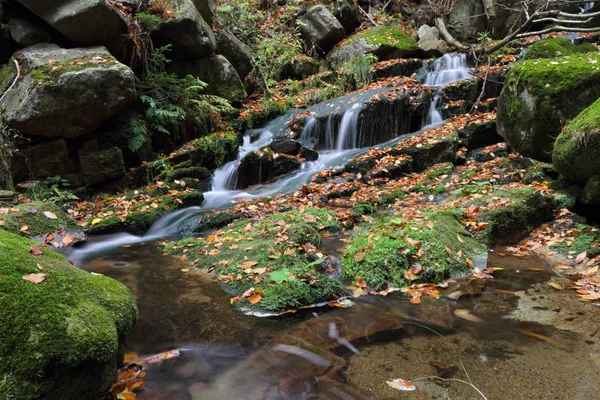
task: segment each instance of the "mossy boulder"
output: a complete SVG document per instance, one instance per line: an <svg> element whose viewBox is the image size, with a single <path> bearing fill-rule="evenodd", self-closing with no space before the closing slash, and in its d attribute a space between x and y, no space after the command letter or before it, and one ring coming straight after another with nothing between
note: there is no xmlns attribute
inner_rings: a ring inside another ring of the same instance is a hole
<svg viewBox="0 0 600 400"><path fill-rule="evenodd" d="M78 228L75 223L62 208L50 201L45 202L39 201L33 201L35 202L20 204L16 206L6 205L0 205L0 209L6 210L6 213L0 213L0 229L16 234L22 234L22 227L27 226L25 230L31 237L40 236L44 236L62 229L68 230ZM49 213L50 218L44 213Z"/></svg>
<svg viewBox="0 0 600 400"><path fill-rule="evenodd" d="M546 38L548 39L541 40L533 44L525 53L524 60L560 57L575 54L580 54L594 52L598 52L598 48L594 45L590 43L587 43L579 45L575 45L570 41L564 38Z"/></svg>
<svg viewBox="0 0 600 400"><path fill-rule="evenodd" d="M377 56L379 61L400 58L407 58L423 56L424 52L418 48L417 42L401 30L387 26L378 26L359 33L353 36L336 47L327 55L327 59L333 66L338 67L344 63L367 54L373 54Z"/></svg>
<svg viewBox="0 0 600 400"><path fill-rule="evenodd" d="M187 161L191 161L192 165L209 169L216 169L222 165L237 153L239 145L239 137L233 133L221 133L206 136L192 141L188 143L176 152L170 155L169 160L172 164L179 164Z"/></svg>
<svg viewBox="0 0 600 400"><path fill-rule="evenodd" d="M465 273L469 270L467 259L474 260L487 252L487 246L478 242L460 223L460 219L464 217L464 211L432 211L424 210L415 217L409 218L402 214L382 216L372 222L358 226L349 241L349 245L344 250L342 276L353 281L363 280L373 289L382 289L388 284L398 287L420 281L427 282L440 282L450 277Z"/></svg>
<svg viewBox="0 0 600 400"><path fill-rule="evenodd" d="M597 176L592 177L587 181L579 198L579 200L582 204L590 206L600 206L600 175L595 175Z"/></svg>
<svg viewBox="0 0 600 400"><path fill-rule="evenodd" d="M46 248L40 248L42 255L34 255L29 250L37 244L28 239L0 230L0 361L0 398L20 400L31 399L62 400L88 398L101 398L115 380L122 344L133 327L138 315L136 303L130 291L124 286L108 277L92 275L72 265L62 256ZM46 278L38 285L24 279L25 275L44 273Z"/></svg>
<svg viewBox="0 0 600 400"><path fill-rule="evenodd" d="M507 75L505 85L499 99L497 121L498 133L517 151L525 156L544 161L550 161L554 142L564 126L598 98L600 91L600 53L588 53L555 58L524 61L513 67Z"/></svg>
<svg viewBox="0 0 600 400"><path fill-rule="evenodd" d="M576 183L585 184L592 177L596 175L600 175L600 98L590 106L579 114L576 118L571 121L558 137L555 143L552 158L553 163L557 171L566 178ZM597 97L600 93L596 93Z"/></svg>
<svg viewBox="0 0 600 400"><path fill-rule="evenodd" d="M16 52L14 57L19 59L22 77L5 98L3 107L6 111L4 117L7 124L23 133L51 138L72 138L92 132L114 115L130 106L136 100L135 75L130 68L120 63L103 47L63 49L53 44L41 43Z"/></svg>
<svg viewBox="0 0 600 400"><path fill-rule="evenodd" d="M169 253L179 256L185 256L196 268L213 269L224 290L234 297L233 303L241 309L272 313L283 312L290 308L298 308L322 302L336 300L343 296L343 291L340 283L323 275L320 271L321 264L327 262L327 257L319 256L314 246L318 244L324 232L334 233L342 228L331 211L313 208L303 208L277 214L258 220L241 219L223 229L203 238L188 238L166 247ZM261 299L253 304L257 297L251 300L242 295L251 289L260 294Z"/></svg>
<svg viewBox="0 0 600 400"><path fill-rule="evenodd" d="M244 189L250 186L271 181L279 177L300 169L301 165L300 161L293 157L285 154L274 153L271 149L267 147L257 152L251 152L242 159L236 173L235 189Z"/></svg>

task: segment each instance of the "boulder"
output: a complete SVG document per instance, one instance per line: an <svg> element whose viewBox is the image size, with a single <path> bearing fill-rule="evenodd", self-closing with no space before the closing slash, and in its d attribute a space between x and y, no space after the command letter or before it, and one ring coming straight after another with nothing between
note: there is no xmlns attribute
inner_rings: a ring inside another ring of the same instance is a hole
<svg viewBox="0 0 600 400"><path fill-rule="evenodd" d="M3 399L38 399L57 400L87 398L102 398L115 380L124 342L139 315L132 293L124 286L108 277L93 275L70 264L64 257L25 238L0 230L0 359L0 391ZM30 247L41 249L42 255L31 254ZM44 278L37 284L27 279Z"/></svg>
<svg viewBox="0 0 600 400"><path fill-rule="evenodd" d="M244 189L254 185L270 181L278 177L300 169L301 165L299 161L292 157L282 154L275 154L267 148L260 152L251 152L242 159L238 168L236 176L235 189Z"/></svg>
<svg viewBox="0 0 600 400"><path fill-rule="evenodd" d="M216 39L210 27L204 20L192 0L171 0L174 8L174 16L162 22L155 31L150 34L156 47L171 45L168 58L175 60L196 58L210 56L216 49Z"/></svg>
<svg viewBox="0 0 600 400"><path fill-rule="evenodd" d="M269 146L272 151L276 153L291 155L298 155L302 148L302 145L298 142L294 140L288 139L274 139Z"/></svg>
<svg viewBox="0 0 600 400"><path fill-rule="evenodd" d="M69 158L69 150L66 141L62 139L40 143L32 146L19 149L12 159L12 171L14 179L18 182L30 179L43 179L52 176L60 175L63 176L77 171L77 166L75 161Z"/></svg>
<svg viewBox="0 0 600 400"><path fill-rule="evenodd" d="M49 42L51 38L51 34L40 26L32 22L18 18L12 18L9 22L10 35L15 42L22 47L28 47L43 42Z"/></svg>
<svg viewBox="0 0 600 400"><path fill-rule="evenodd" d="M205 22L211 27L213 26L213 21L215 6L213 0L191 0L197 9L200 13Z"/></svg>
<svg viewBox="0 0 600 400"><path fill-rule="evenodd" d="M402 31L386 26L379 26L359 33L353 36L342 44L331 51L327 56L327 60L333 65L337 67L346 62L366 54L373 54L377 56L379 61L400 58L420 57L424 55L423 51L419 49L416 42Z"/></svg>
<svg viewBox="0 0 600 400"><path fill-rule="evenodd" d="M580 54L592 52L598 52L598 48L594 45L590 43L587 43L579 45L575 45L565 38L556 37L558 38L550 38L538 41L528 48L523 58L524 60L546 58L552 58L570 55L573 54Z"/></svg>
<svg viewBox="0 0 600 400"><path fill-rule="evenodd" d="M418 34L419 38L418 46L424 51L429 54L433 56L439 56L447 52L447 46L445 41L440 39L438 29L427 25L424 25L419 28Z"/></svg>
<svg viewBox="0 0 600 400"><path fill-rule="evenodd" d="M6 97L3 105L6 111L5 118L7 124L23 133L52 138L68 138L80 136L92 132L112 116L130 106L136 100L135 75L130 68L120 63L103 47L64 49L52 44L43 43L27 48L14 54L20 61L22 77Z"/></svg>
<svg viewBox="0 0 600 400"><path fill-rule="evenodd" d="M282 76L297 79L304 79L310 76L314 75L318 73L321 65L318 60L304 55L300 55L293 58L292 61L285 65L282 72Z"/></svg>
<svg viewBox="0 0 600 400"><path fill-rule="evenodd" d="M20 3L76 44L84 46L97 45L103 45L110 48L116 55L120 50L119 42L128 31L128 24L118 9L106 0L67 0L63 1L53 0L19 0Z"/></svg>
<svg viewBox="0 0 600 400"><path fill-rule="evenodd" d="M234 67L242 81L246 78L253 68L253 58L252 51L249 46L248 46L243 43L227 30L223 29L218 36L218 41L219 53L223 55L231 64Z"/></svg>
<svg viewBox="0 0 600 400"><path fill-rule="evenodd" d="M335 9L334 15L338 20L343 27L346 34L352 34L355 30L360 24L359 14L358 9L356 5L345 2Z"/></svg>
<svg viewBox="0 0 600 400"><path fill-rule="evenodd" d="M518 152L525 156L543 161L550 161L555 139L566 124L597 99L600 92L600 69L596 66L600 61L600 53L589 53L556 58L524 61L513 67L506 76L506 81L498 102L497 126L499 134Z"/></svg>
<svg viewBox="0 0 600 400"><path fill-rule="evenodd" d="M220 55L198 59L177 61L169 65L169 71L181 76L191 75L200 79L208 84L206 93L222 97L234 103L241 103L247 96L246 92L237 72L226 58Z"/></svg>
<svg viewBox="0 0 600 400"><path fill-rule="evenodd" d="M461 25L460 35L456 35L457 39L462 40L470 40L476 38L480 32L485 32L487 28L487 19L485 15L483 4L481 1L461 0L455 2L451 12L448 17L448 20L451 25Z"/></svg>
<svg viewBox="0 0 600 400"><path fill-rule="evenodd" d="M5 24L0 24L0 64L4 64L8 62L13 52L13 44L11 39L9 26ZM2 83L2 76L0 73L0 86Z"/></svg>
<svg viewBox="0 0 600 400"><path fill-rule="evenodd" d="M600 98L577 116L560 134L556 140L552 156L553 163L557 171L562 175L571 181L584 184L591 178L600 174Z"/></svg>
<svg viewBox="0 0 600 400"><path fill-rule="evenodd" d="M584 205L593 206L600 206L600 175L596 175L587 181L579 198L580 203Z"/></svg>
<svg viewBox="0 0 600 400"><path fill-rule="evenodd" d="M122 177L125 173L125 168L123 156L121 149L117 148L114 148L88 154L80 155L79 160L85 184L90 185L112 180Z"/></svg>
<svg viewBox="0 0 600 400"><path fill-rule="evenodd" d="M318 5L310 8L306 14L299 18L297 23L302 37L309 48L316 47L321 53L326 54L338 43L344 38L345 34L344 28L331 12L324 6Z"/></svg>

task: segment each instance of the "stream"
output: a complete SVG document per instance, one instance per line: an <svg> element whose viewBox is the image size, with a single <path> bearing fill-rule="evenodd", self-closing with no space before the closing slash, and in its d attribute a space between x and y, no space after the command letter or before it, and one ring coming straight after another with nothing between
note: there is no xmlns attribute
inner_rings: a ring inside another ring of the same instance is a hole
<svg viewBox="0 0 600 400"><path fill-rule="evenodd" d="M190 270L187 262L164 256L157 245L163 239L187 236L202 213L228 207L239 198L253 199L296 191L316 173L343 164L369 148L355 148L358 135L357 114L372 92L358 97L331 100L346 108L336 133L329 128L318 161L304 163L301 170L276 182L247 190L235 190L236 167L243 156L269 144L273 138L281 137L298 111L291 111L263 128L247 132L237 158L214 172L212 188L202 205L173 212L158 220L144 236L121 234L92 237L86 245L72 251L68 258L85 270L110 276L126 285L137 298L141 317L125 350L146 356L178 348L181 356L145 367L147 388L137 394L139 399L195 400L200 399L432 399L594 399L600 396L600 358L595 340L585 338L596 328L587 325L600 320L600 310L582 311L576 303L554 307L540 306L535 301L551 301L553 293L545 284L553 275L551 263L535 257L500 257L506 250L498 247L491 250L487 265L501 268L492 279L460 279L441 289L439 299L424 297L422 304L412 305L404 293L398 292L385 296L363 296L353 299L353 307L307 309L281 318L259 318L243 314L230 305L230 297L219 288L207 271ZM421 131L443 124L442 103L437 87L470 77L465 55L445 55L427 67L422 81L436 93ZM417 390L409 392L395 390L385 383L397 378L414 380ZM304 145L314 144L316 124L309 118L299 139ZM341 244L338 237L324 242L320 251L332 254ZM544 312L550 313L547 323L531 322ZM378 146L388 146L412 134L405 134ZM563 325L561 331L555 327L557 318Z"/></svg>

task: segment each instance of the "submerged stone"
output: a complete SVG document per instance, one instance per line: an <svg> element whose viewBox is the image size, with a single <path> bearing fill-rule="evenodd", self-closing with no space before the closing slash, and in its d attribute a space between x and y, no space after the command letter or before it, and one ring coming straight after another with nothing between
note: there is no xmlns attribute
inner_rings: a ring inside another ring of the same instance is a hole
<svg viewBox="0 0 600 400"><path fill-rule="evenodd" d="M3 399L40 399L57 400L87 398L101 398L111 386L116 378L119 359L122 354L122 347L138 316L137 308L131 292L123 285L107 277L92 275L69 264L64 257L46 248L39 247L43 255L34 255L29 249L38 245L25 238L0 230L0 329L0 392ZM25 279L41 276L29 274L44 274L42 282L37 284Z"/></svg>

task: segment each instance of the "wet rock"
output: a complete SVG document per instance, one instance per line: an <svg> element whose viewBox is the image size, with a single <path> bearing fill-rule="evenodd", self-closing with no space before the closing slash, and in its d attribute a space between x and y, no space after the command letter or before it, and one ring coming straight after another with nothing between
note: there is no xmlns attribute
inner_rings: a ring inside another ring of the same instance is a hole
<svg viewBox="0 0 600 400"><path fill-rule="evenodd" d="M51 38L51 34L40 26L32 22L22 19L14 18L9 21L10 34L13 40L19 45L23 47L28 47L43 42L49 42Z"/></svg>
<svg viewBox="0 0 600 400"><path fill-rule="evenodd" d="M227 30L223 29L218 36L219 51L231 64L234 67L242 81L249 75L253 68L253 64L252 59L253 57L251 48L243 43Z"/></svg>
<svg viewBox="0 0 600 400"><path fill-rule="evenodd" d="M245 156L241 161L237 171L236 188L243 189L260 183L264 183L299 169L301 165L299 161L292 157L282 154L276 154L270 151L260 151L260 153L252 152Z"/></svg>
<svg viewBox="0 0 600 400"><path fill-rule="evenodd" d="M4 294L0 299L0 316L3 321L11 321L0 326L0 335L3 344L0 355L4 362L0 366L0 373L3 377L0 388L4 397L17 399L36 398L54 400L92 397L101 398L115 381L122 346L138 317L137 307L132 294L125 286L105 276L94 276L68 263L66 259L48 249L40 248L42 255L32 255L29 250L38 244L0 229L0 272ZM30 274L45 274L43 282L37 284L24 280L23 276ZM34 336L36 340L22 340Z"/></svg>
<svg viewBox="0 0 600 400"><path fill-rule="evenodd" d="M423 52L418 48L417 44L413 39L406 35L403 31L385 26L378 26L359 33L346 40L342 45L338 46L327 55L327 61L331 63L334 67L338 67L347 62L358 57L368 54L373 54L377 56L379 61L400 58L406 58L424 56Z"/></svg>
<svg viewBox="0 0 600 400"><path fill-rule="evenodd" d="M409 155L412 159L412 168L414 172L420 172L437 163L453 162L458 148L458 141L456 137L449 136L451 137L442 137L436 142L418 148L416 147L403 149L399 151L399 154L404 154Z"/></svg>
<svg viewBox="0 0 600 400"><path fill-rule="evenodd" d="M173 72L182 77L189 75L196 77L208 84L206 93L218 96L226 99L234 103L241 103L247 96L246 92L238 74L229 61L220 55L198 59L178 61L169 65L169 71Z"/></svg>
<svg viewBox="0 0 600 400"><path fill-rule="evenodd" d="M216 49L216 39L210 27L205 21L199 11L191 0L172 0L174 11L174 16L162 22L156 31L152 32L152 38L156 47L171 45L168 55L169 58L178 60L210 56Z"/></svg>
<svg viewBox="0 0 600 400"><path fill-rule="evenodd" d="M353 4L345 2L335 9L334 15L338 20L343 27L346 34L350 34L354 32L356 28L360 25L359 12L357 7Z"/></svg>
<svg viewBox="0 0 600 400"><path fill-rule="evenodd" d="M437 28L426 25L422 25L419 29L418 33L419 37L419 41L418 44L420 48L428 54L435 56L439 56L447 52L447 46L445 41L440 39L439 32Z"/></svg>
<svg viewBox="0 0 600 400"><path fill-rule="evenodd" d="M589 206L600 206L600 176L596 174L596 176L589 178L578 200L584 205Z"/></svg>
<svg viewBox="0 0 600 400"><path fill-rule="evenodd" d="M503 139L498 135L496 127L496 121L485 121L466 125L461 129L458 130L459 141L461 145L465 147L469 150L472 150L492 145L503 141Z"/></svg>
<svg viewBox="0 0 600 400"><path fill-rule="evenodd" d="M319 153L316 151L312 149L306 148L303 147L300 152L300 157L302 158L306 161L316 161L319 157Z"/></svg>
<svg viewBox="0 0 600 400"><path fill-rule="evenodd" d="M56 45L43 43L24 49L14 54L20 60L22 76L13 90L9 92L4 102L6 124L24 133L52 138L68 138L80 136L92 132L112 116L128 107L136 99L135 76L131 69L115 60L104 47L62 49Z"/></svg>
<svg viewBox="0 0 600 400"><path fill-rule="evenodd" d="M200 191L205 192L210 191L212 186L212 173L207 169L203 167L186 167L184 168L177 168L169 172L165 175L165 179L167 182L180 181L180 186L181 185L185 184L185 186L194 188Z"/></svg>
<svg viewBox="0 0 600 400"><path fill-rule="evenodd" d="M90 185L113 180L122 177L125 173L125 168L123 156L121 149L117 148L114 148L79 156L79 160L85 184Z"/></svg>
<svg viewBox="0 0 600 400"><path fill-rule="evenodd" d="M567 123L595 101L600 90L600 70L595 66L600 60L600 55L592 53L552 59L528 60L513 67L507 75L505 84L498 102L498 133L518 152L525 156L544 161L550 161L555 139ZM571 100L577 98L576 103Z"/></svg>
<svg viewBox="0 0 600 400"><path fill-rule="evenodd" d="M118 44L121 38L127 34L128 28L127 22L118 9L108 2L104 0L68 1L26 0L18 0L22 4L55 29L60 32L74 43L85 46L96 45L104 45L110 48L116 55L120 50Z"/></svg>
<svg viewBox="0 0 600 400"><path fill-rule="evenodd" d="M298 19L298 26L302 37L309 48L316 47L317 50L325 54L329 52L333 47L343 39L345 34L343 26L325 6L318 5L310 8L308 12Z"/></svg>
<svg viewBox="0 0 600 400"><path fill-rule="evenodd" d="M552 161L557 171L566 178L577 183L584 184L592 177L600 174L600 100L597 100L589 107L583 111L567 125L566 129L561 132L556 141L552 155ZM586 97L581 96L585 102Z"/></svg>
<svg viewBox="0 0 600 400"><path fill-rule="evenodd" d="M284 66L282 73L283 77L288 77L296 79L304 79L308 77L318 73L320 69L321 65L318 60L313 58L301 55L296 57L290 62Z"/></svg>
<svg viewBox="0 0 600 400"><path fill-rule="evenodd" d="M399 76L410 76L421 69L423 66L423 60L419 59L400 59L395 61L391 61L382 66L375 65L374 77L378 79Z"/></svg>
<svg viewBox="0 0 600 400"><path fill-rule="evenodd" d="M288 139L277 139L273 140L269 146L274 153L280 153L290 155L298 155L302 148L302 145L298 142L294 140Z"/></svg>

